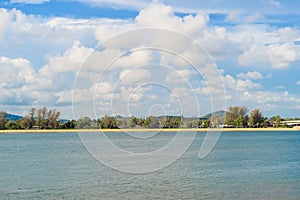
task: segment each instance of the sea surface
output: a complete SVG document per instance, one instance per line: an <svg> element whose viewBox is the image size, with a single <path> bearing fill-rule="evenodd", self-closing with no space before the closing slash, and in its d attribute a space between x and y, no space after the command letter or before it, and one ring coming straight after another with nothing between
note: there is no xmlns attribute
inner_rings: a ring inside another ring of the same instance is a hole
<svg viewBox="0 0 300 200"><path fill-rule="evenodd" d="M296 199L300 199L300 131L295 131L283 132L223 132L213 151L203 159L198 159L198 153L206 133L198 133L188 151L174 163L162 169L151 173L137 174L124 173L110 168L98 161L86 150L77 133L4 134L0 135L0 200L13 199L125 199ZM176 132L163 132L152 137L139 139L120 133L106 133L113 143L131 151L138 151L149 152L154 151L157 147L165 145L173 138Z"/></svg>

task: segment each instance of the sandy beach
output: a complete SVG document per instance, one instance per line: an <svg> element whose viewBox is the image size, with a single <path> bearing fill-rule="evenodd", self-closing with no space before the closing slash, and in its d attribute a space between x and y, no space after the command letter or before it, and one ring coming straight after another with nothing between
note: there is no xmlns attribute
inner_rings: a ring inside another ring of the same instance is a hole
<svg viewBox="0 0 300 200"><path fill-rule="evenodd" d="M97 132L101 131L108 132L161 132L192 131L203 132L212 131L233 132L240 132L261 131L300 131L300 127L295 127L293 128L225 128L221 129L217 128L213 128L207 129L209 128L188 129L182 128L181 130L180 128L176 129L52 129L32 130L0 130L0 133L52 133L58 133L79 132Z"/></svg>

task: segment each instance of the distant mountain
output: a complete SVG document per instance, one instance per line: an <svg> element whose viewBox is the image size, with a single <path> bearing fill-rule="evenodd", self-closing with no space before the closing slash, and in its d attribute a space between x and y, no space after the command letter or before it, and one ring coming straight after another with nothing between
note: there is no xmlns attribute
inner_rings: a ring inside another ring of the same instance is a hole
<svg viewBox="0 0 300 200"><path fill-rule="evenodd" d="M7 114L7 120L10 121L17 121L23 118L22 116L11 114Z"/></svg>
<svg viewBox="0 0 300 200"><path fill-rule="evenodd" d="M226 112L227 111L221 110L220 111L216 111L212 113L209 113L203 116L202 118L207 118L207 119L211 117L212 116L223 118L225 118Z"/></svg>

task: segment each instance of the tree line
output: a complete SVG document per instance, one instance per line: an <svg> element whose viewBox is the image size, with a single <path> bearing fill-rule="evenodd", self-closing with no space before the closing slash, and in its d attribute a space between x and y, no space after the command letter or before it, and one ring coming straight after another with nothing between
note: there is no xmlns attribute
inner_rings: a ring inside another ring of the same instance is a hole
<svg viewBox="0 0 300 200"><path fill-rule="evenodd" d="M60 128L59 118L61 113L55 109L51 109L49 110L45 107L43 107L38 109L32 108L30 109L27 115L19 120L15 121L11 120L8 120L6 116L7 114L1 110L0 115L0 129L18 130L19 129L56 129Z"/></svg>
<svg viewBox="0 0 300 200"><path fill-rule="evenodd" d="M101 129L136 128L192 128L225 127L239 128L256 127L267 127L271 126L280 127L282 118L279 115L269 118L264 117L262 113L259 109L253 109L248 116L249 111L246 106L232 106L222 115L216 115L212 114L210 117L202 118L186 118L182 116L161 116L157 117L153 116L141 117L125 117L104 115L101 119L91 119L88 117L83 117L76 120L59 120L61 113L55 109L48 109L44 107L38 109L32 108L28 111L28 115L16 121L8 120L5 112L0 111L0 129L8 129L10 130L25 129ZM284 125L282 126L286 127L288 126Z"/></svg>
<svg viewBox="0 0 300 200"><path fill-rule="evenodd" d="M225 125L234 127L238 128L253 127L266 127L270 126L270 122L269 122L268 118L265 118L262 113L259 109L255 109L250 112L250 118L248 115L249 109L245 106L232 106L234 107L229 107L225 117L224 124Z"/></svg>

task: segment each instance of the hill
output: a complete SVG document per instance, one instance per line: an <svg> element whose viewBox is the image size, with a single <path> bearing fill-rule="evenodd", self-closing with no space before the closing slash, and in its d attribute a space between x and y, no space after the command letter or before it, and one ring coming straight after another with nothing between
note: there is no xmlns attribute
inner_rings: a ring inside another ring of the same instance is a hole
<svg viewBox="0 0 300 200"><path fill-rule="evenodd" d="M220 111L216 111L212 113L209 113L205 115L202 117L200 118L207 118L207 119L213 116L223 118L225 118L226 112L227 111L221 110Z"/></svg>
<svg viewBox="0 0 300 200"><path fill-rule="evenodd" d="M10 121L17 121L23 118L22 116L11 114L7 114L7 120Z"/></svg>

